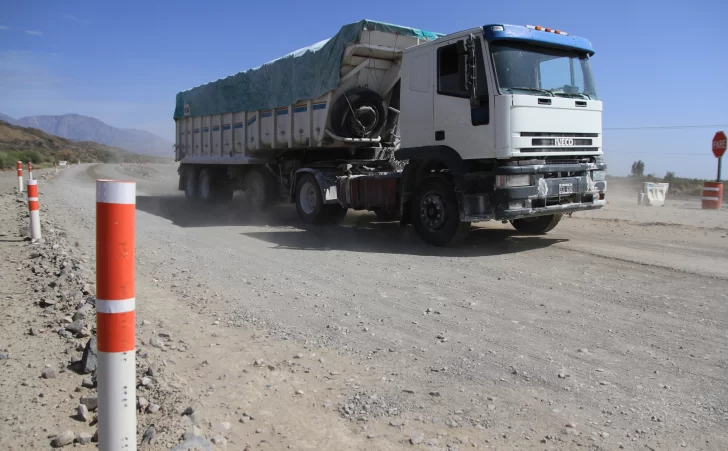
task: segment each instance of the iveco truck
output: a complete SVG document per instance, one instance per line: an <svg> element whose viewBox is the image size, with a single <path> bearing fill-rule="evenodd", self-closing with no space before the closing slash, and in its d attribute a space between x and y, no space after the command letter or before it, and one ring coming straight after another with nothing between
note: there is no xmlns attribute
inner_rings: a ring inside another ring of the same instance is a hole
<svg viewBox="0 0 728 451"><path fill-rule="evenodd" d="M455 244L463 238L473 222L497 220L511 223L515 229L532 235L552 230L566 213L604 207L606 188L602 143L602 110L590 64L594 51L589 40L543 26L493 24L444 35L413 28L365 20L345 26L332 38L294 52L267 64L179 93L176 100L176 158L179 164L179 188L193 202L227 202L235 191L245 191L250 209L262 209L278 201L295 203L300 220L313 225L342 220L348 209L373 211L379 218L412 225L424 242L439 246Z"/></svg>

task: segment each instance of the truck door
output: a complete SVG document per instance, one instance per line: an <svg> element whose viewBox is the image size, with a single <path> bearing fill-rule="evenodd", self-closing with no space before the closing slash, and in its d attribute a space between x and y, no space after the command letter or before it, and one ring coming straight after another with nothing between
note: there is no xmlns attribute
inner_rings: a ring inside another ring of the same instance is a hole
<svg viewBox="0 0 728 451"><path fill-rule="evenodd" d="M464 159L491 158L495 157L495 139L493 106L493 97L489 92L488 80L485 61L484 44L481 36L473 36L475 49L476 85L477 106L472 106L468 87L466 83L467 57L460 50L468 38L464 37L448 40L437 45L435 49L435 86L436 90L433 101L434 145L445 145L455 150ZM457 41L462 41L460 47Z"/></svg>

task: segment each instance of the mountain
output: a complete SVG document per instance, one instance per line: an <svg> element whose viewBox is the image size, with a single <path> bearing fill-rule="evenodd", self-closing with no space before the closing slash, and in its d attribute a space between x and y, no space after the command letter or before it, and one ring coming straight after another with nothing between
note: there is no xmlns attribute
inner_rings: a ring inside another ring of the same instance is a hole
<svg viewBox="0 0 728 451"><path fill-rule="evenodd" d="M0 120L12 125L17 125L17 121L13 118L7 115L0 113Z"/></svg>
<svg viewBox="0 0 728 451"><path fill-rule="evenodd" d="M30 116L19 119L13 122L18 126L37 128L47 133L76 141L91 141L124 149L136 153L156 156L169 157L173 155L173 144L165 139L146 131L131 129L122 129L111 126L95 118L74 114L67 114L58 116Z"/></svg>
<svg viewBox="0 0 728 451"><path fill-rule="evenodd" d="M132 153L120 148L108 146L88 141L75 141L51 135L37 129L12 125L0 120L0 169L15 168L16 161L32 161L37 164L52 165L53 161L63 160L87 162L155 162L160 162L164 159L151 156L144 156Z"/></svg>

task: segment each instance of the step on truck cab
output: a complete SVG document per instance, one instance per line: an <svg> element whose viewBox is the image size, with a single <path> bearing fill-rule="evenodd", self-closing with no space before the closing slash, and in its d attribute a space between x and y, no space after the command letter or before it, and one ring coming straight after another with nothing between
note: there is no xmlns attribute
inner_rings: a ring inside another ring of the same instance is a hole
<svg viewBox="0 0 728 451"><path fill-rule="evenodd" d="M413 225L422 240L435 245L455 244L465 236L472 222L492 220L510 221L516 229L526 233L545 233L553 229L565 213L604 207L606 186L602 146L601 110L590 62L594 52L588 40L540 26L488 25L447 35L367 20L344 26L335 37L251 70L178 94L175 115L177 126L176 158L180 163L180 187L191 200L228 201L235 190L242 190L250 199L250 208L263 208L279 198L295 203L300 218L309 224L337 221L350 209L374 211L380 218ZM270 91L260 91L259 86L270 86Z"/></svg>

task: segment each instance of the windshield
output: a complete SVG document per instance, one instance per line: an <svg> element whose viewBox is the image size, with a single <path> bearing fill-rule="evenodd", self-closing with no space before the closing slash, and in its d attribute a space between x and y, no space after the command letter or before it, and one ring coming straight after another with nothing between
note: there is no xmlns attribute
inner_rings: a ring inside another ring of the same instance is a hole
<svg viewBox="0 0 728 451"><path fill-rule="evenodd" d="M592 74L588 54L570 50L565 50L523 43L508 42L491 43L491 49L499 86L502 93L524 93L534 95L542 95L597 99L597 94Z"/></svg>

